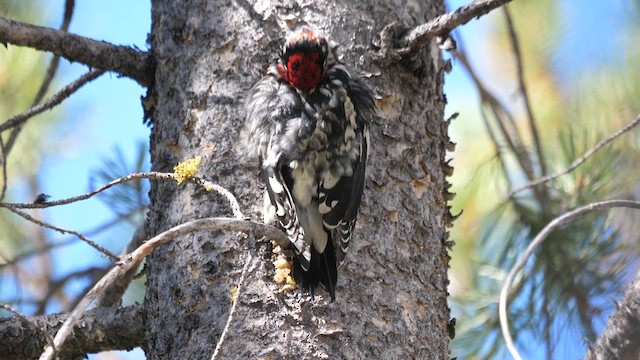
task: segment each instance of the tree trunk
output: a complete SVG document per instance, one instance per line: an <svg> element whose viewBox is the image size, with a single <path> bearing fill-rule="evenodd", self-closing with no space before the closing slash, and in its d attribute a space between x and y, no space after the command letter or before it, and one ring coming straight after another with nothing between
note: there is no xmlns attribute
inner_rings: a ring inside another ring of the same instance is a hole
<svg viewBox="0 0 640 360"><path fill-rule="evenodd" d="M287 33L285 26L303 22L331 36L339 44L346 63L375 90L380 118L371 126L372 152L369 160L365 194L355 235L339 275L336 302L330 303L318 295L314 302L297 290L283 294L273 280L270 242L258 240L254 249L245 236L214 231L184 236L159 249L147 259L148 288L145 301L147 352L148 359L210 359L229 316L232 288L237 285L245 262L251 259L244 284L238 292L238 305L226 339L220 349L220 358L399 358L448 359L447 255L447 227L452 223L446 202L448 185L444 177L451 172L444 159L448 145L447 124L444 120L443 63L439 49L431 45L403 62L375 60L377 33L394 21L410 28L443 12L442 0L392 4L374 0L355 2L306 1L256 2L248 1L152 0L152 31L150 40L157 63L154 86L150 92L155 103L151 147L152 170L167 171L184 158L202 155L200 176L226 187L237 196L246 215L259 220L263 188L258 184L255 164L243 164L236 149L243 122L243 97L274 60ZM231 216L226 199L195 187L153 182L147 227L151 236L186 221L209 216Z"/></svg>
<svg viewBox="0 0 640 360"><path fill-rule="evenodd" d="M640 358L640 344L637 342L640 337L640 272L637 272L635 277L629 286L620 302L616 304L616 308L614 312L610 317L605 328L598 338L594 346L589 348L585 355L585 360L604 360L608 359L631 360L636 360Z"/></svg>

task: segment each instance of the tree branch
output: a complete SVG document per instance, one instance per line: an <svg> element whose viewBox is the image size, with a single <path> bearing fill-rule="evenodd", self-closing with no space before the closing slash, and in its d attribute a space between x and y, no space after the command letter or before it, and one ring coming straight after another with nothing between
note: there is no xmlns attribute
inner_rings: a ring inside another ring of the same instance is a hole
<svg viewBox="0 0 640 360"><path fill-rule="evenodd" d="M28 47L43 51L47 51L63 57L73 62L79 62L92 67L112 71L135 80L141 85L147 87L152 84L154 73L154 63L150 53L124 46L120 46L49 28L22 23L0 17L0 43Z"/></svg>
<svg viewBox="0 0 640 360"><path fill-rule="evenodd" d="M394 50L383 47L382 53L386 54L394 52L399 55L405 55L418 48L424 45L432 38L438 36L446 35L459 26L465 24L474 18L478 18L507 3L513 0L476 0L469 4L463 6L452 12L440 16L424 24L418 26L405 33L398 41L399 47ZM387 33L393 29L396 25L392 24L384 29L380 38L385 38Z"/></svg>
<svg viewBox="0 0 640 360"><path fill-rule="evenodd" d="M100 76L104 73L104 70L92 70L66 86L55 94L53 96L43 103L38 103L34 105L28 110L25 112L15 116L1 124L0 125L0 132L4 131L13 127L20 126L30 118L54 107L60 104L62 101L70 96L84 85Z"/></svg>
<svg viewBox="0 0 640 360"><path fill-rule="evenodd" d="M524 72L522 54L520 48L518 37L516 33L512 18L508 9L508 6L504 6L503 9L505 16L513 50L516 64L519 89L522 95L523 100L527 116L527 119L536 150L539 163L541 176L547 175L546 164L539 135L536 127L536 123L530 101L530 99L524 78Z"/></svg>
<svg viewBox="0 0 640 360"><path fill-rule="evenodd" d="M32 104L32 108L41 102L48 90L57 71L61 56L55 55L50 62L40 87ZM63 19L62 23L60 27L60 31L67 32L69 27L75 6L75 0L66 0L65 3ZM3 151L3 155L6 160L16 140L22 129L21 124L12 130L8 138L7 143ZM6 162L2 165L6 166ZM1 200L4 197L0 197Z"/></svg>
<svg viewBox="0 0 640 360"><path fill-rule="evenodd" d="M30 215L24 212L12 207L7 207L8 210L20 216L28 221L32 222L40 226L54 230L59 232L63 234L69 233L74 235L92 247L108 257L115 261L119 260L120 258L105 248L99 245L80 233L75 231L58 227L41 220L37 219Z"/></svg>
<svg viewBox="0 0 640 360"><path fill-rule="evenodd" d="M56 349L60 349L72 331L77 322L82 318L90 304L113 283L137 265L154 250L160 246L176 238L193 232L211 230L222 230L252 233L257 236L265 236L275 241L279 244L289 243L286 234L274 226L259 223L247 220L228 218L205 218L188 222L174 227L157 235L144 243L134 251L123 258L101 279L94 286L83 298L69 316L54 338L54 345ZM51 360L53 356L53 349L48 345L40 357L41 360Z"/></svg>
<svg viewBox="0 0 640 360"><path fill-rule="evenodd" d="M629 286L621 302L617 304L615 312L610 317L604 330L598 339L595 347L588 349L584 360L613 359L639 359L640 357L640 327L640 272L638 272L634 280Z"/></svg>
<svg viewBox="0 0 640 360"><path fill-rule="evenodd" d="M87 312L81 321L77 323L64 345L58 352L59 358L68 359L91 353L113 350L129 350L144 344L144 314L142 305L123 308L100 308ZM0 352L3 358L18 360L37 358L46 344L45 333L16 316L0 320ZM29 318L30 322L43 329L52 337L69 317L69 314L56 314Z"/></svg>

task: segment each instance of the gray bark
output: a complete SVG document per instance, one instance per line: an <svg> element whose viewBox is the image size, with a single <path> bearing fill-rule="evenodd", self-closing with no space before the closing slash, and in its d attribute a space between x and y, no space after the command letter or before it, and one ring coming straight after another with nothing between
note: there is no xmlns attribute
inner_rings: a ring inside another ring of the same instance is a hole
<svg viewBox="0 0 640 360"><path fill-rule="evenodd" d="M396 64L374 59L376 34L393 21L412 27L443 12L443 1L412 2L354 1L290 1L270 2L186 0L153 0L151 45L157 65L150 103L154 103L151 151L153 170L168 171L185 157L203 155L200 175L230 189L238 198L246 214L258 220L262 193L253 164L244 164L237 155L238 136L243 124L243 102L246 91L256 82L276 56L285 34L284 25L302 21L328 34L341 45L344 61L378 93L379 118L371 127L373 151L369 161L366 188L357 231L343 267L339 271L336 302L330 304L319 295L314 302L297 291L282 294L272 278L270 242L260 240L251 251L248 240L238 235L213 232L184 236L155 251L147 260L148 284L145 305L147 312L147 358L152 359L210 359L227 319L231 306L230 289L237 284L250 251L254 254L226 340L222 346L220 358L401 358L448 359L447 255L447 228L452 221L448 210L445 153L448 144L447 123L443 121L443 64L438 47L429 47ZM188 185L181 187L166 183L153 183L147 227L150 236L193 218L231 215L225 199Z"/></svg>
<svg viewBox="0 0 640 360"><path fill-rule="evenodd" d="M94 352L99 352L113 350L130 350L135 347L143 345L144 337L144 318L142 306L132 306L124 308L101 308L89 311L76 326L73 333L67 340L62 349L57 350L60 359L68 359ZM32 324L15 317L0 320L0 358L16 360L39 358L47 341L42 329L53 338L69 314L54 314L45 316L32 317L29 319L39 327L35 328Z"/></svg>

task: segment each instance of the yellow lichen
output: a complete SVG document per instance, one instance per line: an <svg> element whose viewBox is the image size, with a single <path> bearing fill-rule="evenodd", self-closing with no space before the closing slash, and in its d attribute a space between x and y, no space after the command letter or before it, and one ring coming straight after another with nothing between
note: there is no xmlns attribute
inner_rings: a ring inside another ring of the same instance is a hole
<svg viewBox="0 0 640 360"><path fill-rule="evenodd" d="M176 180L179 185L186 181L192 179L195 175L199 167L201 160L201 156L196 156L193 158L187 158L175 166L174 167L174 175Z"/></svg>

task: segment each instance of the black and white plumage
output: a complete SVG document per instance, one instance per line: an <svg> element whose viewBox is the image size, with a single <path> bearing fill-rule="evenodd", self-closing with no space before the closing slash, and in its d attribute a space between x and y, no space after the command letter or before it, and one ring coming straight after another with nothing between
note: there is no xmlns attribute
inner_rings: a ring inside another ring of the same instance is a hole
<svg viewBox="0 0 640 360"><path fill-rule="evenodd" d="M267 75L257 82L248 94L246 102L246 126L242 136L248 155L257 158L260 164L261 176L268 194L268 203L275 214L275 223L286 232L296 253L293 271L295 280L312 293L319 283L328 291L334 301L338 266L344 259L355 224L364 186L365 166L369 144L368 125L375 113L372 91L359 80L351 76L345 66L337 61L336 46L308 28L303 28L288 38L278 63L269 67Z"/></svg>

